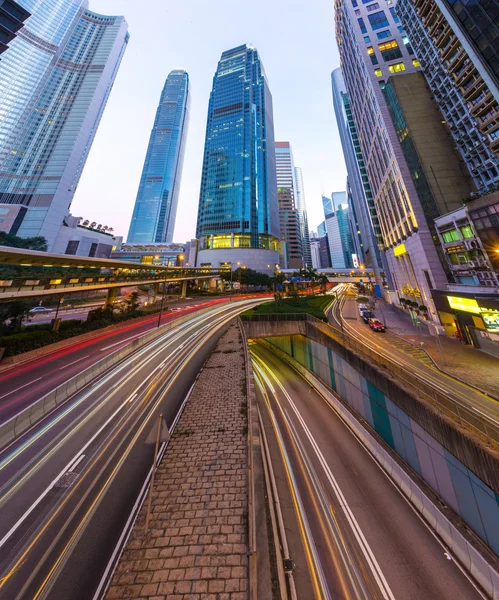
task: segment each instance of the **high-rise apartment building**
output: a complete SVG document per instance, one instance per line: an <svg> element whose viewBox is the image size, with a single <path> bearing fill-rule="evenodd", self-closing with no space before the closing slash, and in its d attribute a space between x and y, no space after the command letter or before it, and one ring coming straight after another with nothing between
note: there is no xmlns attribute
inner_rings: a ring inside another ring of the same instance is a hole
<svg viewBox="0 0 499 600"><path fill-rule="evenodd" d="M50 251L67 214L128 41L127 23L123 17L101 15L88 10L85 0L22 0L21 5L32 14L0 59L0 104L3 114L0 124L0 206L3 214L8 213L9 232L23 237L40 236L46 237Z"/></svg>
<svg viewBox="0 0 499 600"><path fill-rule="evenodd" d="M197 266L229 264L234 268L241 266L272 274L279 261L280 237L276 173L272 99L264 69L256 49L247 44L223 52L214 77L209 105L197 226L199 245Z"/></svg>
<svg viewBox="0 0 499 600"><path fill-rule="evenodd" d="M8 44L16 37L18 31L23 27L23 23L31 14L15 0L0 0L0 55L8 48Z"/></svg>
<svg viewBox="0 0 499 600"><path fill-rule="evenodd" d="M289 142L281 142L275 141L277 188L279 210L280 230L281 239L286 243L286 262L287 268L294 269L300 269L303 265L303 259L302 240L300 226L300 218L297 206L297 188L295 178L295 172L291 147Z"/></svg>
<svg viewBox="0 0 499 600"><path fill-rule="evenodd" d="M302 242L303 260L306 267L312 267L312 258L310 244L310 238L308 224L308 218L307 213L302 169L299 167L295 167L296 196L297 200L297 206L300 222L300 229Z"/></svg>
<svg viewBox="0 0 499 600"><path fill-rule="evenodd" d="M359 264L363 264L374 269L376 279L381 282L383 278L382 272L383 268L379 248L383 246L381 230L367 171L345 84L340 68L331 73L332 84L333 104L348 175L348 203L350 210L350 216L352 223L358 226L354 230L354 242L358 256Z"/></svg>
<svg viewBox="0 0 499 600"><path fill-rule="evenodd" d="M430 290L444 286L447 281L443 257L435 233L434 219L441 214L456 209L470 189L470 184L456 154L452 140L441 120L437 106L419 71L419 63L393 7L386 0L358 5L357 1L336 0L336 35L340 51L341 67L380 226L384 254L396 293L390 295L395 303L402 296L421 302L430 307L432 320L437 318Z"/></svg>
<svg viewBox="0 0 499 600"><path fill-rule="evenodd" d="M167 78L161 96L150 138L127 241L129 243L171 243L173 238L188 127L190 103L189 78L185 70L172 70Z"/></svg>
<svg viewBox="0 0 499 600"><path fill-rule="evenodd" d="M495 0L485 3L456 2L452 0L398 0L397 12L403 23L411 44L417 55L429 86L478 190L483 191L499 185L499 92L498 88L499 52L496 41L499 34L499 28L494 19L499 9L499 2Z"/></svg>

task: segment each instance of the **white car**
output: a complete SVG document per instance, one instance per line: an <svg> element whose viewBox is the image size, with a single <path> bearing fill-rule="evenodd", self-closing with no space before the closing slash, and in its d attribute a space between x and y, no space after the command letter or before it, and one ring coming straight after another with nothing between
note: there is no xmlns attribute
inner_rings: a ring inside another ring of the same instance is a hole
<svg viewBox="0 0 499 600"><path fill-rule="evenodd" d="M42 306L38 306L33 308L29 311L31 315L32 314L39 314L48 313L53 311L53 309L44 307Z"/></svg>

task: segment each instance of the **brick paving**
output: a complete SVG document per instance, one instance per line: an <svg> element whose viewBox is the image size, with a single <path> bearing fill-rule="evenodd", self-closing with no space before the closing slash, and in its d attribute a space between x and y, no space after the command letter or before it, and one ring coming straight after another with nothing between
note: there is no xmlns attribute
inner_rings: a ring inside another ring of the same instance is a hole
<svg viewBox="0 0 499 600"><path fill-rule="evenodd" d="M144 534L146 506L143 506L105 597L109 600L128 598L139 600L248 600L248 503L247 406L244 356L241 335L237 325L233 324L222 338L201 373L187 404L156 475L149 532Z"/></svg>

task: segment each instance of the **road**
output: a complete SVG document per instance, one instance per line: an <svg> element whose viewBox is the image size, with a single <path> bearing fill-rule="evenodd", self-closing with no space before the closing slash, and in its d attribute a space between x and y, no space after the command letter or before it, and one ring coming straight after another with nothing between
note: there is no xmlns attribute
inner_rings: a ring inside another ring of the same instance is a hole
<svg viewBox="0 0 499 600"><path fill-rule="evenodd" d="M47 598L65 600L87 600L92 598L152 465L157 418L161 412L171 428L196 374L229 321L240 312L253 304L255 299L241 302L214 306L207 314L195 315L188 321L170 330L93 382L15 443L0 453L0 598L11 600Z"/></svg>
<svg viewBox="0 0 499 600"><path fill-rule="evenodd" d="M348 286L344 286L339 291L336 302L328 316L329 323L338 330L342 330L361 344L378 352L441 392L445 394L450 398L469 408L478 416L499 426L499 402L479 390L448 375L437 369L425 353L413 347L407 342L387 332L374 332L360 319L355 299L346 297L344 293Z"/></svg>
<svg viewBox="0 0 499 600"><path fill-rule="evenodd" d="M261 344L253 343L251 349L258 401L261 408L272 457L291 555L295 562L294 576L298 599L318 599L453 600L474 600L482 597L441 545L326 401L296 372Z"/></svg>
<svg viewBox="0 0 499 600"><path fill-rule="evenodd" d="M159 314L154 314L131 323L125 323L118 329L105 328L94 338L84 341L80 341L36 359L0 371L0 424L5 422L64 382L86 369L107 355L119 349L135 338L157 327ZM210 299L193 299L182 305L172 305L172 310L164 314L161 320L162 324L169 322L180 316L193 314L198 310L212 306L219 306L227 302L227 298Z"/></svg>

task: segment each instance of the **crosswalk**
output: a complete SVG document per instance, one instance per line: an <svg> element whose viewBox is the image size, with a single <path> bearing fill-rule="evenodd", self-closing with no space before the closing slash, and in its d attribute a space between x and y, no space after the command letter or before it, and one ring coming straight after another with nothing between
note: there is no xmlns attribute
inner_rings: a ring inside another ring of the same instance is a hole
<svg viewBox="0 0 499 600"><path fill-rule="evenodd" d="M436 365L434 363L425 351L400 338L396 337L393 335L387 334L390 339L390 347L396 348L409 355L421 362L430 367L434 367Z"/></svg>

